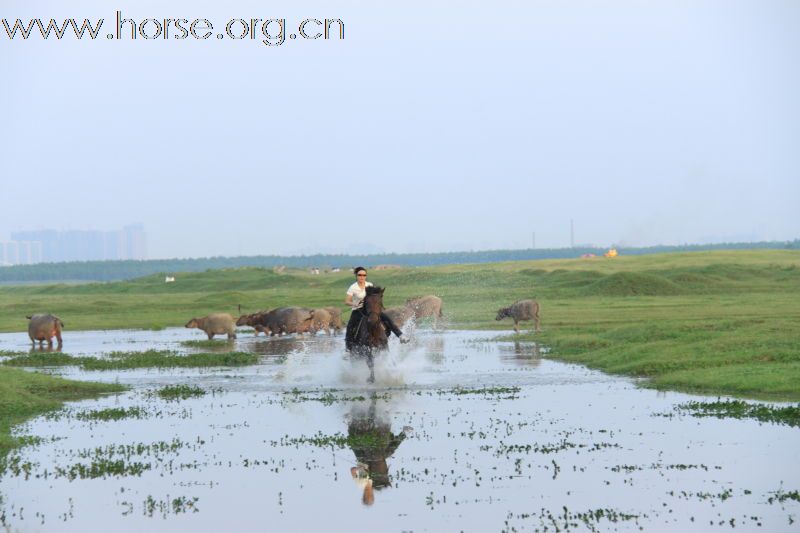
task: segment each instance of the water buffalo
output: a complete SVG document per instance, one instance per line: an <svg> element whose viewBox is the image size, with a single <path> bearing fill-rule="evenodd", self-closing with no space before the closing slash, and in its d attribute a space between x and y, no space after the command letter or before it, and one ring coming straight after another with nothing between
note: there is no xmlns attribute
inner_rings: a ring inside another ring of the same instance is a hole
<svg viewBox="0 0 800 533"><path fill-rule="evenodd" d="M328 311L331 315L330 327L334 329L334 333L337 334L343 329L342 312L341 308L335 307L325 307L324 309Z"/></svg>
<svg viewBox="0 0 800 533"><path fill-rule="evenodd" d="M214 313L201 318L193 318L184 326L187 328L195 328L203 330L208 336L209 341L217 334L227 334L228 339L236 339L235 331L236 323L231 315L226 313Z"/></svg>
<svg viewBox="0 0 800 533"><path fill-rule="evenodd" d="M268 329L262 323L264 316L270 312L266 310L263 310L252 314L242 315L237 319L236 324L238 326L249 326L255 328L255 337L261 332L265 332L265 335L270 333Z"/></svg>
<svg viewBox="0 0 800 533"><path fill-rule="evenodd" d="M311 309L299 307L281 307L272 310L262 316L260 324L265 332L268 330L271 336L293 333L304 333L311 330L312 320L312 314Z"/></svg>
<svg viewBox="0 0 800 533"><path fill-rule="evenodd" d="M527 299L517 301L509 307L499 309L496 318L498 321L510 316L514 321L514 331L519 334L519 329L518 325L520 321L533 319L536 333L540 331L539 318L539 312L540 308L538 303L534 300Z"/></svg>
<svg viewBox="0 0 800 533"><path fill-rule="evenodd" d="M439 319L443 317L442 310L442 299L433 295L427 295L419 297L408 299L405 305L414 310L414 315L417 320L427 317L433 317L433 327L436 328Z"/></svg>
<svg viewBox="0 0 800 533"><path fill-rule="evenodd" d="M33 346L37 341L41 344L46 341L51 348L53 344L53 336L57 339L58 346L62 347L62 340L61 333L64 323L57 316L50 314L36 314L25 317L29 320L28 333Z"/></svg>
<svg viewBox="0 0 800 533"><path fill-rule="evenodd" d="M325 330L326 334L330 336L331 323L332 317L330 312L324 308L319 308L311 310L311 321L309 329L312 334L316 334L317 331L321 330Z"/></svg>
<svg viewBox="0 0 800 533"><path fill-rule="evenodd" d="M415 316L414 309L407 305L399 306L386 309L385 312L399 328L402 328L405 323Z"/></svg>

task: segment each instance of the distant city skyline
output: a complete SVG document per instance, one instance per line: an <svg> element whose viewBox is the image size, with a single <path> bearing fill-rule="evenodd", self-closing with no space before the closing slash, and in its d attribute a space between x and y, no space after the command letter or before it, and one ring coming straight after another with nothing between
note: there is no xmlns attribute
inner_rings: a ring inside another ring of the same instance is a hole
<svg viewBox="0 0 800 533"><path fill-rule="evenodd" d="M10 241L0 242L0 265L34 264L44 262L91 261L114 260L147 260L147 237L142 224L130 224L119 230L71 230L63 231L51 229L11 231Z"/></svg>
<svg viewBox="0 0 800 533"><path fill-rule="evenodd" d="M282 252L264 251L254 251L247 253L224 253L210 245L208 253L191 255L159 255L148 253L149 234L145 232L143 224L130 224L119 230L83 229L79 230L57 230L53 229L21 230L11 232L12 239L6 241L0 240L0 265L33 264L45 262L112 260L175 259L271 255L284 256L389 254L467 252L472 251L534 249L636 247L693 245L759 242L788 242L800 238L800 233L783 239L766 238L755 233L717 236L707 235L700 239L668 242L658 242L614 240L607 242L594 242L581 240L578 226L567 227L562 243L553 245L538 245L530 234L527 243L522 240L493 243L488 241L473 243L457 240L447 246L426 245L386 246L366 242L350 243L340 247L325 245L300 247Z"/></svg>

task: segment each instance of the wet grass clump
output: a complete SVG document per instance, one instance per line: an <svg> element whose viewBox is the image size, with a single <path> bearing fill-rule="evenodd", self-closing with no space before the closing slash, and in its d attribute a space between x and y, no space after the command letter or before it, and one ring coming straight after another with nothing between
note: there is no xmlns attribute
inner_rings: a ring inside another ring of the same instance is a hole
<svg viewBox="0 0 800 533"><path fill-rule="evenodd" d="M763 422L768 422L795 427L800 427L800 404L794 406L776 407L764 404L758 404L737 400L718 401L712 402L703 402L691 401L675 406L675 410L696 417L734 418L739 419L753 419Z"/></svg>
<svg viewBox="0 0 800 533"><path fill-rule="evenodd" d="M648 515L623 512L615 509L605 508L592 509L585 511L571 511L565 505L561 510L554 512L544 508L537 513L509 513L504 523L504 528L500 531L507 532L519 531L513 524L514 520L523 521L523 527L519 528L523 531L525 522L538 520L540 529L536 527L536 531L569 531L573 529L583 529L594 532L605 530L612 526L603 524L605 522L615 524L632 521L638 525L639 519L646 519Z"/></svg>
<svg viewBox="0 0 800 533"><path fill-rule="evenodd" d="M79 366L81 358L76 358L64 353L19 353L1 363L6 366L23 367L39 367L62 366Z"/></svg>
<svg viewBox="0 0 800 533"><path fill-rule="evenodd" d="M170 499L168 496L166 500L155 500L152 496L148 495L143 504L144 512L144 516L152 517L158 513L162 518L166 518L170 511L174 514L181 514L190 512L194 513L198 512L197 502L199 498L195 497L190 498L182 496L177 498Z"/></svg>
<svg viewBox="0 0 800 533"><path fill-rule="evenodd" d="M56 465L54 473L56 477L64 477L71 481L78 479L92 479L112 477L140 476L146 471L150 470L153 467L148 463L136 462L127 462L122 459L113 460L102 458L94 461L87 465L81 463L77 463L65 468Z"/></svg>
<svg viewBox="0 0 800 533"><path fill-rule="evenodd" d="M113 352L108 354L106 358L84 357L74 357L64 354L30 354L13 358L1 363L5 366L27 367L77 366L85 370L120 370L144 368L203 367L226 366L243 366L255 364L259 361L259 355L245 352L205 353L183 355L170 351L149 350L144 352Z"/></svg>
<svg viewBox="0 0 800 533"><path fill-rule="evenodd" d="M767 501L770 505L776 502L781 503L785 502L787 500L791 500L796 502L800 502L800 493L796 490L786 492L781 489L771 494L774 496L770 496Z"/></svg>
<svg viewBox="0 0 800 533"><path fill-rule="evenodd" d="M160 389L156 394L161 398L167 400L181 400L191 398L201 397L205 395L206 391L199 387L186 385L174 385L172 386L167 386Z"/></svg>
<svg viewBox="0 0 800 533"><path fill-rule="evenodd" d="M342 393L337 389L332 389L324 391L302 391L295 388L285 394L288 399L294 402L304 402L308 401L319 402L327 406L332 405L338 402L361 402L369 400L387 400L392 397L389 393L378 394L376 391L367 396L361 395L350 395Z"/></svg>
<svg viewBox="0 0 800 533"><path fill-rule="evenodd" d="M112 408L80 412L75 414L74 418L78 420L93 421L112 421L132 418L141 419L147 416L146 411L140 407L132 407L127 409L123 408Z"/></svg>
<svg viewBox="0 0 800 533"><path fill-rule="evenodd" d="M255 364L259 361L259 355L245 352L206 353L182 355L171 352L148 351L139 353L121 354L110 354L114 358L107 360L95 359L82 365L86 370L109 370L158 367L162 368L175 367L203 367L226 366L243 366Z"/></svg>
<svg viewBox="0 0 800 533"><path fill-rule="evenodd" d="M272 441L271 446L290 446L309 445L326 448L326 447L360 449L366 448L375 449L384 449L387 445L394 437L386 432L377 430L372 430L356 434L346 435L339 433L331 435L326 435L320 432L311 436L289 437L285 437L278 441Z"/></svg>
<svg viewBox="0 0 800 533"><path fill-rule="evenodd" d="M493 399L517 399L517 394L522 390L518 387L507 387L497 386L495 387L467 388L457 387L445 390L438 390L434 393L439 396L448 395L463 396L472 395L490 397ZM423 391L418 391L417 394L421 395Z"/></svg>
<svg viewBox="0 0 800 533"><path fill-rule="evenodd" d="M96 397L104 393L121 392L127 388L119 384L109 384L74 381L52 376L29 372L20 369L0 367L0 455L23 443L10 435L10 427L32 417L61 408L62 402Z"/></svg>
<svg viewBox="0 0 800 533"><path fill-rule="evenodd" d="M513 395L521 391L520 387L501 387L485 387L473 389L457 387L448 391L444 391L442 392L456 395Z"/></svg>
<svg viewBox="0 0 800 533"><path fill-rule="evenodd" d="M233 339L222 338L224 339L208 340L208 339L180 341L180 343L182 346L194 348L217 348L226 344L226 343L233 342Z"/></svg>

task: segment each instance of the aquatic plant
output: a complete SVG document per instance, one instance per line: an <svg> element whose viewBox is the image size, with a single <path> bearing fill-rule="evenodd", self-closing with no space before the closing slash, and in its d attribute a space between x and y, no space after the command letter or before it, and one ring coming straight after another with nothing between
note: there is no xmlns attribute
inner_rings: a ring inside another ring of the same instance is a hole
<svg viewBox="0 0 800 533"><path fill-rule="evenodd" d="M336 389L330 389L322 391L317 390L307 391L302 391L294 387L291 391L285 393L285 397L293 402L306 402L308 401L319 402L325 405L331 405L338 402L360 402L370 400L389 400L392 396L387 392L383 393L379 393L375 391L366 396L361 394L355 395L348 395Z"/></svg>
<svg viewBox="0 0 800 533"><path fill-rule="evenodd" d="M782 489L778 489L780 490L770 493L774 495L769 497L767 501L771 504L775 502L782 503L787 500L791 500L796 502L800 502L800 492L797 490L789 491L785 491Z"/></svg>
<svg viewBox="0 0 800 533"><path fill-rule="evenodd" d="M140 407L131 407L129 408L110 408L99 410L83 411L75 414L73 418L80 420L87 420L108 421L125 419L130 418L136 418L138 419L145 418L147 414L144 408Z"/></svg>
<svg viewBox="0 0 800 533"><path fill-rule="evenodd" d="M233 342L233 339L221 338L211 340L205 339L201 339L181 341L180 344L185 347L202 348L217 348Z"/></svg>
<svg viewBox="0 0 800 533"><path fill-rule="evenodd" d="M780 407L766 404L748 402L740 400L718 400L713 402L699 401L691 401L673 407L675 411L697 417L733 418L740 419L753 419L763 422L768 422L796 427L800 427L800 405Z"/></svg>
<svg viewBox="0 0 800 533"><path fill-rule="evenodd" d="M170 385L162 388L158 390L157 395L163 399L168 400L177 400L198 397L205 395L206 391L199 387L187 385Z"/></svg>
<svg viewBox="0 0 800 533"><path fill-rule="evenodd" d="M181 354L172 351L154 350L150 350L142 352L113 352L106 354L106 358L86 357L74 357L64 354L37 353L15 357L2 362L5 366L30 367L76 366L86 370L119 370L143 368L202 367L223 366L242 366L256 364L261 356L257 354L242 352Z"/></svg>

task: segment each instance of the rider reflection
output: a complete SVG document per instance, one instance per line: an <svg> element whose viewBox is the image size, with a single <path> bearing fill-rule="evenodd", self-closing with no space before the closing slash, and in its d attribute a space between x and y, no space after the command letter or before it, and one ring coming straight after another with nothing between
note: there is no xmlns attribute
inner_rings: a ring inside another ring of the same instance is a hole
<svg viewBox="0 0 800 533"><path fill-rule="evenodd" d="M351 474L356 483L363 489L362 500L363 505L372 505L374 501L374 491L391 486L388 470L387 460L394 452L412 429L408 426L404 427L402 432L395 435L391 430L391 425L386 412L378 411L377 400L373 398L368 407L364 405L354 405L349 415L348 428L348 439L351 448L358 462L357 466L351 467Z"/></svg>

